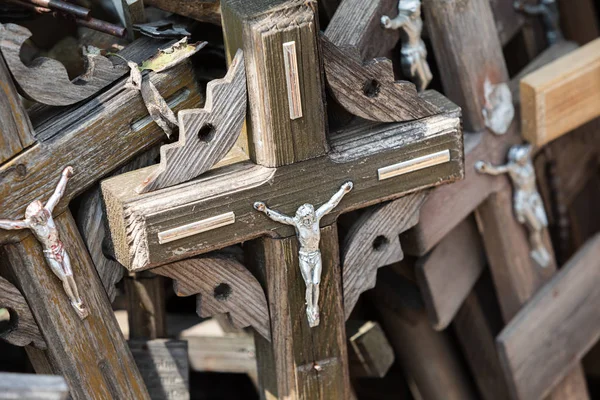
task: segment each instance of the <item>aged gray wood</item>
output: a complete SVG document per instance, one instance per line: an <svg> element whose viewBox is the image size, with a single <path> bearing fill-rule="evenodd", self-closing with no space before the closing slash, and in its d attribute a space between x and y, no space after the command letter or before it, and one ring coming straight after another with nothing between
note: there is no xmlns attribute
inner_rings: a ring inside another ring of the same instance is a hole
<svg viewBox="0 0 600 400"><path fill-rule="evenodd" d="M68 388L64 379L59 376L9 373L0 373L0 399L5 400L13 399L36 400L67 400L69 393Z"/></svg>
<svg viewBox="0 0 600 400"><path fill-rule="evenodd" d="M240 134L246 113L247 102L246 79L243 52L239 50L231 65L227 74L223 79L216 80L209 82L206 91L206 101L203 109L187 109L179 112L178 117L180 130L178 142L166 145L161 147L161 159L160 164L144 181L137 189L138 193L143 193L164 188L188 181L202 174L212 167L230 151Z"/></svg>
<svg viewBox="0 0 600 400"><path fill-rule="evenodd" d="M514 398L519 399L543 398L577 365L584 355L600 339L600 260L600 236L596 235L548 282L544 285L510 322L496 339L506 377L511 387Z"/></svg>
<svg viewBox="0 0 600 400"><path fill-rule="evenodd" d="M191 258L158 268L152 269L154 273L168 277L174 280L174 291L179 296L188 296L198 294L197 301L197 312L199 316L205 318L218 314L227 313L235 326L239 328L251 326L269 341L271 337L269 326L269 311L266 298L262 287L253 275L238 261L230 256L215 255L213 256Z"/></svg>
<svg viewBox="0 0 600 400"><path fill-rule="evenodd" d="M202 22L209 22L217 25L221 25L220 0L196 0L192 1L184 0L180 1L166 0L144 0L145 5L155 7L167 11L182 15L196 20Z"/></svg>
<svg viewBox="0 0 600 400"><path fill-rule="evenodd" d="M85 300L90 315L82 321L72 310L60 282L47 265L39 244L31 234L17 244L6 245L5 249L15 281L16 287L20 289L25 298L36 299L30 302L31 311L48 345L47 355L55 372L65 377L73 399L131 398L142 399L148 398L148 394L118 326L108 299L79 234L72 216L67 211L55 217L60 237L68 250L77 284Z"/></svg>
<svg viewBox="0 0 600 400"><path fill-rule="evenodd" d="M2 121L0 128L0 163L1 163L12 157L34 142L31 123L26 111L22 104L5 61L0 53L0 82L3 82L0 86L0 121Z"/></svg>
<svg viewBox="0 0 600 400"><path fill-rule="evenodd" d="M244 373L252 375L256 375L256 359L254 339L251 335L198 336L186 336L184 338L188 344L188 352L190 368L195 371L237 373Z"/></svg>
<svg viewBox="0 0 600 400"><path fill-rule="evenodd" d="M13 76L23 94L31 99L44 104L59 106L69 105L86 99L95 94L100 90L125 74L127 70L121 65L115 65L107 58L97 55L91 55L87 57L88 66L86 72L75 80L76 84L71 82L63 65L58 61L47 58L40 58L29 67L23 64L20 58L21 45L31 36L31 32L26 28L13 24L6 24L0 27L0 49Z"/></svg>
<svg viewBox="0 0 600 400"><path fill-rule="evenodd" d="M188 345L186 341L165 339L156 339L154 340L129 340L129 344L132 354L150 394L151 400L189 400L189 376Z"/></svg>
<svg viewBox="0 0 600 400"><path fill-rule="evenodd" d="M368 120L384 122L397 122L414 120L428 117L438 113L439 109L419 95L414 84L408 81L396 81L391 60L379 58L363 63L356 49L352 48L340 48L335 45L325 36L321 36L324 66L328 87L332 95L346 110L352 114Z"/></svg>
<svg viewBox="0 0 600 400"><path fill-rule="evenodd" d="M4 278L0 277L0 307L8 309L11 317L10 325L9 329L0 334L0 338L16 346L24 346L31 345L42 350L47 348L45 340L42 336L36 322L26 301L22 294L17 288Z"/></svg>
<svg viewBox="0 0 600 400"><path fill-rule="evenodd" d="M143 272L125 278L124 284L127 303L127 313L130 339L138 339L149 340L167 337L166 304L165 288L163 278L155 275L149 272Z"/></svg>
<svg viewBox="0 0 600 400"><path fill-rule="evenodd" d="M21 153L10 161L0 166L0 174L3 178L0 187L0 208L3 218L21 218L27 205L39 198L48 198L54 190L55 179L66 165L73 166L75 173L62 200L54 211L59 214L64 210L71 199L92 185L101 177L122 165L137 154L155 146L164 136L163 131L151 120L139 95L124 88L123 81L95 99L72 110L67 114L48 120L37 128L46 139L43 144L38 144ZM151 79L175 110L193 107L200 103L200 95L189 63L185 63L165 73L151 75ZM18 239L19 235L2 231L0 235L0 242ZM111 124L106 123L107 118L111 120Z"/></svg>
<svg viewBox="0 0 600 400"><path fill-rule="evenodd" d="M473 288L485 267L486 263L485 254L477 228L472 218L467 218L448 234L435 248L431 253L416 262L415 269L417 280L431 324L437 330L444 330L450 323Z"/></svg>
<svg viewBox="0 0 600 400"><path fill-rule="evenodd" d="M462 108L464 127L467 131L478 132L486 129L486 123L482 111L485 105L484 85L486 81L493 85L508 83L508 75L489 0L450 0L441 2L436 2L434 6L423 6L426 23L433 46L440 72L445 94ZM469 55L465 60L465 54Z"/></svg>
<svg viewBox="0 0 600 400"><path fill-rule="evenodd" d="M342 247L342 275L345 315L348 319L361 293L371 289L375 286L378 269L402 260L404 256L399 238L399 234L409 229L418 223L419 211L425 199L425 192L419 192L382 205L367 209L352 226L347 234Z"/></svg>
<svg viewBox="0 0 600 400"><path fill-rule="evenodd" d="M349 321L347 330L349 359L353 378L364 377L368 377L381 378L385 376L395 360L393 349L387 339L379 323L371 321Z"/></svg>
<svg viewBox="0 0 600 400"><path fill-rule="evenodd" d="M145 176L145 170L136 171L103 181L102 187L117 260L131 270L147 269L195 254L203 253L264 235L293 236L292 227L277 223L257 213L252 207L254 201L264 201L282 212L290 214L303 202L322 204L331 197L331 189L348 180L353 180L355 188L332 213L324 217L323 224L330 224L341 213L396 198L414 191L462 178L462 137L459 120L459 112L452 104L437 102L446 112L437 116L409 123L377 126L359 124L335 135L331 141L332 152L327 156L314 159L309 163L298 163L274 169L267 168L248 163L240 163L222 168L172 190L138 195L133 189ZM377 178L378 168L445 149L450 149L451 161L380 183ZM158 233L163 231L222 214L225 211L235 213L235 223L221 228L162 245L158 242ZM303 196L298 195L298 186L303 187Z"/></svg>
<svg viewBox="0 0 600 400"><path fill-rule="evenodd" d="M250 141L250 156L257 164L269 167L275 167L305 160L325 154L327 150L325 134L325 108L319 44L317 36L318 24L315 18L316 0L228 0L221 3L228 56L231 60L239 48L243 49L246 65L250 111L248 130ZM296 42L303 113L303 118L289 119L289 104L284 62L283 43Z"/></svg>

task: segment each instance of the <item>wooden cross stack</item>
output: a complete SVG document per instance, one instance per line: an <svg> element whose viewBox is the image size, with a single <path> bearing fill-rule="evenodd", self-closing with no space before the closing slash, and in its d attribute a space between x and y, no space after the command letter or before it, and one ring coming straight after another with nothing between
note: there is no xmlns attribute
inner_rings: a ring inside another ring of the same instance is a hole
<svg viewBox="0 0 600 400"><path fill-rule="evenodd" d="M262 399L582 399L593 398L600 363L594 347L600 338L600 239L596 235L600 222L589 204L600 198L598 120L598 26L591 1L450 0L442 2L410 0L204 0L194 1L115 1L131 42L116 57L88 56L93 69L71 84L57 60L23 64L18 53L29 31L14 24L0 25L0 124L0 227L19 227L30 204L50 198L64 169L69 166L75 171L51 215L62 244L50 248L37 231L0 229L0 304L10 315L9 329L0 334L11 345L23 346L36 373L63 376L71 398L194 399L196 388L190 370L247 373ZM222 28L228 72L214 81L197 75L207 61L183 62L166 72L144 75L142 97L132 86L124 60L140 63L169 43L139 37L142 32L182 32L195 25L175 16L143 26L157 13L150 6ZM24 380L58 398L65 398L65 384L57 377L9 376L7 393L22 393ZM88 316L76 314L69 288L49 266L65 254L71 259L72 274ZM175 113L177 137L169 141L155 122L161 106L165 104ZM196 314L189 323L166 309L178 297L194 297ZM22 108L19 94L49 106L67 106ZM127 316L112 308L124 302ZM204 92L198 82L211 80ZM38 220L26 217L29 228Z"/></svg>

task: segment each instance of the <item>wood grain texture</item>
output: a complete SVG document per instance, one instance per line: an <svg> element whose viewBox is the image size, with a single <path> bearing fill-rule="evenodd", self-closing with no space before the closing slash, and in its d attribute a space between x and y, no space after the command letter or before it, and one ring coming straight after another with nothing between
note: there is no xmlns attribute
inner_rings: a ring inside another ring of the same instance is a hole
<svg viewBox="0 0 600 400"><path fill-rule="evenodd" d="M147 150L164 138L164 133L150 118L141 98L137 93L124 88L122 82L101 95L64 115L58 115L37 128L47 139L41 144L37 144L0 167L0 208L3 218L21 218L27 205L39 198L48 198L54 191L55 179L66 165L73 166L75 173L62 200L54 211L58 214L62 212L72 198L91 186L100 178L122 165L137 154ZM185 63L165 73L153 74L150 78L175 110L194 107L200 102L200 95L189 64ZM21 235L2 231L0 235L0 243L17 239ZM112 124L105 123L110 119Z"/></svg>
<svg viewBox="0 0 600 400"><path fill-rule="evenodd" d="M164 279L151 273L148 272L126 277L124 282L127 305L127 313L129 325L129 339L151 340L167 337L166 302Z"/></svg>
<svg viewBox="0 0 600 400"><path fill-rule="evenodd" d="M449 325L476 283L485 267L486 261L485 255L477 227L472 219L468 218L451 231L435 248L429 255L417 261L415 267L417 282L421 292L429 318L434 329L443 330Z"/></svg>
<svg viewBox="0 0 600 400"><path fill-rule="evenodd" d="M401 261L404 256L399 238L400 234L417 224L419 216L419 210L425 199L425 192L419 192L366 210L352 226L347 234L342 247L342 275L345 315L348 320L358 300L360 294L374 287L376 283L377 272L379 268Z"/></svg>
<svg viewBox="0 0 600 400"><path fill-rule="evenodd" d="M371 295L371 303L375 306L380 317L380 321L395 351L397 362L399 362L409 382L412 382L411 391L414 397L419 398L437 400L461 400L476 399L475 394L470 385L465 371L461 368L457 352L446 333L434 331L430 324L420 299L418 291L415 286L400 277L388 267L382 270L378 279L377 285Z"/></svg>
<svg viewBox="0 0 600 400"><path fill-rule="evenodd" d="M397 198L409 193L462 178L462 139L458 110L452 105L446 104L446 112L440 115L409 123L389 125L355 125L335 135L331 142L332 152L327 156L274 169L266 168L249 163L240 163L216 170L194 181L169 190L139 195L133 190L147 174L143 169L106 180L102 184L105 203L117 260L131 270L145 269L266 235L285 237L295 235L292 227L277 223L256 212L251 205L256 201L263 201L284 213L292 214L303 201L321 205L330 198L332 190L348 180L354 181L354 189L331 214L324 217L323 226L331 223L341 213ZM218 215L224 212L235 212L235 224L162 245L157 241L159 232ZM381 182L377 178L377 168L447 149L452 153L450 162Z"/></svg>
<svg viewBox="0 0 600 400"><path fill-rule="evenodd" d="M197 312L200 317L206 318L214 315L227 313L234 325L239 328L251 326L269 341L271 337L271 333L269 329L269 311L264 291L254 276L238 261L232 257L220 255L200 257L185 260L153 269L154 273L168 277L174 280L174 291L179 296L188 296L198 294L197 303Z"/></svg>
<svg viewBox="0 0 600 400"><path fill-rule="evenodd" d="M17 154L26 147L35 142L32 134L33 130L28 114L22 104L13 81L9 70L1 54L0 55L0 94L0 121L2 121L0 128L0 164Z"/></svg>
<svg viewBox="0 0 600 400"><path fill-rule="evenodd" d="M69 393L65 379L59 376L7 373L0 373L0 399L6 400L13 399L42 400L67 400Z"/></svg>
<svg viewBox="0 0 600 400"><path fill-rule="evenodd" d="M24 65L20 58L21 45L31 36L31 32L26 28L13 24L0 25L0 49L12 74L24 96L40 103L56 106L66 106L87 99L95 94L100 90L122 76L127 72L121 65L116 66L108 59L99 55L91 55L87 57L87 68L85 73L76 79L75 83L71 82L63 65L58 61L47 58L39 58L30 66Z"/></svg>
<svg viewBox="0 0 600 400"><path fill-rule="evenodd" d="M231 150L240 134L246 113L247 102L246 81L243 52L239 49L226 76L222 79L214 80L208 83L206 91L206 101L203 109L186 109L179 112L178 117L180 130L178 141L161 147L161 157L160 164L144 181L137 189L140 194L176 185L190 180L204 173L222 159Z"/></svg>
<svg viewBox="0 0 600 400"><path fill-rule="evenodd" d="M515 398L520 399L542 398L549 394L556 383L560 382L600 338L600 252L600 236L596 236L587 243L519 312L510 322L496 339L505 373Z"/></svg>
<svg viewBox="0 0 600 400"><path fill-rule="evenodd" d="M462 108L465 131L478 132L486 129L485 119L482 112L486 102L483 84L487 81L493 85L508 83L508 75L489 0L450 0L436 3L434 7L423 7L426 23L433 46L438 65L442 66L440 72L445 94Z"/></svg>
<svg viewBox="0 0 600 400"><path fill-rule="evenodd" d="M151 400L190 400L189 385L188 345L186 341L166 339L157 339L155 340L132 340L128 342L133 356L150 394Z"/></svg>
<svg viewBox="0 0 600 400"><path fill-rule="evenodd" d="M218 25L221 25L221 21L220 0L180 0L176 1L170 0L144 0L144 4L148 6L152 6L160 9L185 16L201 22L207 22Z"/></svg>
<svg viewBox="0 0 600 400"><path fill-rule="evenodd" d="M347 331L349 345L348 346L348 352L351 365L351 374L353 378L365 377L378 378L382 378L387 374L395 359L393 349L387 339L379 323L371 321L349 321Z"/></svg>
<svg viewBox="0 0 600 400"><path fill-rule="evenodd" d="M73 311L60 282L47 265L42 254L41 247L32 235L27 236L21 243L6 245L5 249L17 286L26 298L37 299L30 303L31 310L48 345L48 356L53 368L67 380L72 399L92 399L125 398L148 399L148 394L128 348L119 328L105 292L78 232L74 220L68 211L55 218L59 233L71 259L74 275L90 315L83 321Z"/></svg>
<svg viewBox="0 0 600 400"><path fill-rule="evenodd" d="M42 336L27 302L21 293L17 288L4 278L0 277L0 307L8 309L10 313L10 324L9 328L0 334L0 338L15 346L24 346L31 345L41 350L46 349L46 344L45 340Z"/></svg>
<svg viewBox="0 0 600 400"><path fill-rule="evenodd" d="M379 58L363 63L356 49L350 48L340 48L328 40L327 36L321 36L321 42L327 85L332 96L349 112L364 119L382 122L398 122L414 120L428 117L440 112L437 108L418 95L415 85L408 81L395 81L392 60Z"/></svg>
<svg viewBox="0 0 600 400"><path fill-rule="evenodd" d="M360 60L366 60L385 55L395 47L400 37L400 30L383 29L381 25L381 17L385 15L396 16L398 12L398 3L394 0L374 0L370 1L356 0L344 0L340 4L328 25L324 35L335 45L342 48L347 47L355 48L360 54Z"/></svg>
<svg viewBox="0 0 600 400"><path fill-rule="evenodd" d="M537 146L541 146L600 116L600 38L585 46L553 62L525 77L521 80L522 134L525 139Z"/></svg>
<svg viewBox="0 0 600 400"><path fill-rule="evenodd" d="M597 2L595 7L593 0L558 0L560 15L560 21L561 27L565 36L568 40L572 40L576 42L580 45L584 45L597 38L600 34L599 23L597 19Z"/></svg>
<svg viewBox="0 0 600 400"><path fill-rule="evenodd" d="M237 373L253 374L256 375L256 356L254 340L251 335L196 336L186 336L184 338L188 344L188 352L190 367L193 371L212 372Z"/></svg>
<svg viewBox="0 0 600 400"><path fill-rule="evenodd" d="M280 239L266 238L253 242L249 254L254 254L255 267L265 285L271 314L271 327L272 339L271 343L255 334L259 380L262 391L261 399L350 399L350 388L342 298L341 276L336 225L321 228L321 241L320 246L323 268L320 286L320 324L313 328L309 327L305 310L305 286L298 263L298 243L295 237Z"/></svg>
<svg viewBox="0 0 600 400"><path fill-rule="evenodd" d="M248 130L250 141L250 156L258 164L268 167L275 167L305 160L325 154L327 150L324 93L318 37L318 23L315 19L316 2L312 0L222 0L222 9L227 51L231 60L239 48L243 49L246 62L250 111ZM299 83L303 105L303 118L289 119L289 105L284 58L283 43L296 42L299 71Z"/></svg>

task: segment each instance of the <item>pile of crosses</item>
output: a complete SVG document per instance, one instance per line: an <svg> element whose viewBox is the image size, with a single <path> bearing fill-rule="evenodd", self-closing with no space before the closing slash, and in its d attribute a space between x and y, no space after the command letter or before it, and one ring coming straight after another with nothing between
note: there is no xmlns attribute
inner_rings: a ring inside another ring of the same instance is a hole
<svg viewBox="0 0 600 400"><path fill-rule="evenodd" d="M0 7L0 299L0 316L7 315L0 337L11 346L23 347L36 375L0 373L0 398L161 399L226 398L297 399L589 399L600 392L600 273L600 166L600 33L592 0L337 0L114 0L124 44L117 55L89 51L86 72L72 81L61 62L46 57L23 63L22 48L33 34ZM209 41L209 49L173 62L166 71L137 73L137 65L181 50L182 35ZM255 384L230 396L209 397L211 380L194 381L206 372L236 373ZM69 1L12 1L9 9L50 13L56 6L79 13ZM209 64L210 54L220 54L228 69ZM95 25L84 17L77 25Z"/></svg>

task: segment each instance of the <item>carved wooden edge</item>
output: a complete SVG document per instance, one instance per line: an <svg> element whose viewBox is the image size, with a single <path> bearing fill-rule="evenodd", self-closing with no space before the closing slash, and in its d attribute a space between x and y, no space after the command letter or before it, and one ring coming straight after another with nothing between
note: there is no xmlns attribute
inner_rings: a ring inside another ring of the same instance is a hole
<svg viewBox="0 0 600 400"><path fill-rule="evenodd" d="M404 256L399 239L401 233L415 226L418 222L420 209L426 197L425 192L419 192L382 205L370 208L353 224L342 246L343 286L345 317L348 319L361 293L373 288L376 284L377 272L379 268L402 260Z"/></svg>
<svg viewBox="0 0 600 400"><path fill-rule="evenodd" d="M419 95L414 84L408 81L396 81L394 76L393 65L389 59L379 58L363 63L356 48L350 47L341 48L332 43L325 35L321 35L321 44L327 85L332 95L346 110L352 114L368 120L383 122L401 122L419 119L435 115L442 111Z"/></svg>
<svg viewBox="0 0 600 400"><path fill-rule="evenodd" d="M392 366L395 360L394 350L386 337L385 333L379 323L374 321L351 321L347 322L348 354L352 378L363 377L370 377L383 378Z"/></svg>
<svg viewBox="0 0 600 400"><path fill-rule="evenodd" d="M0 276L0 307L8 309L10 314L10 328L6 331L0 334L0 337L9 343L19 347L30 345L44 351L47 347L46 342L41 333L35 320L34 319L28 304L19 290L8 281Z"/></svg>
<svg viewBox="0 0 600 400"><path fill-rule="evenodd" d="M600 338L600 250L600 233L585 245L549 282L544 285L507 325L496 339L501 363L514 398L521 399L545 398L574 369L579 367L580 360Z"/></svg>
<svg viewBox="0 0 600 400"><path fill-rule="evenodd" d="M73 104L91 96L126 73L127 69L120 66L116 66L108 59L99 55L87 55L87 68L85 73L80 76L72 84L65 68L59 61L47 58L37 58L30 67L23 64L20 58L21 45L32 35L28 29L14 24L0 25L0 50L4 56L7 64L22 94L35 101L45 104L56 106L64 106Z"/></svg>
<svg viewBox="0 0 600 400"><path fill-rule="evenodd" d="M228 72L224 78L208 82L205 107L201 109L191 109L179 111L178 118L180 130L179 140L175 143L162 146L160 150L161 158L160 165L135 189L139 193L144 193L183 183L196 177L207 171L223 158L231 150L240 134L246 115L247 101L246 76L243 51L238 50Z"/></svg>
<svg viewBox="0 0 600 400"><path fill-rule="evenodd" d="M238 261L233 257L222 255L215 255L192 258L153 269L153 273L174 279L174 288L176 295L184 297L199 294L197 302L197 311L198 315L205 318L217 314L228 313L235 327L241 328L251 326L262 336L270 341L271 337L269 312L264 291L257 279Z"/></svg>

